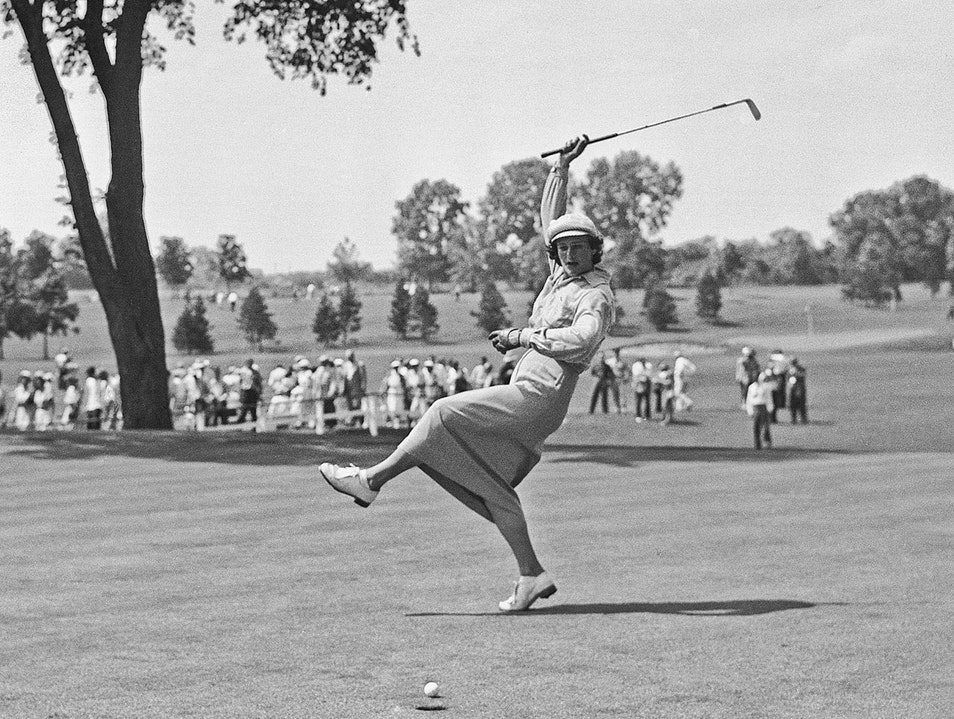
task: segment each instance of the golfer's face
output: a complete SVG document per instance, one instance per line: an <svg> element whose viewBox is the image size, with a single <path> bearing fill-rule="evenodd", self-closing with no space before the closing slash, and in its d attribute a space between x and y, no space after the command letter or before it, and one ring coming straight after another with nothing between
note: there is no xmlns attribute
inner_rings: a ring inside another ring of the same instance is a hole
<svg viewBox="0 0 954 719"><path fill-rule="evenodd" d="M557 240L556 247L559 260L568 274L572 276L576 276L588 272L593 269L593 251L587 237L574 237L570 238Z"/></svg>

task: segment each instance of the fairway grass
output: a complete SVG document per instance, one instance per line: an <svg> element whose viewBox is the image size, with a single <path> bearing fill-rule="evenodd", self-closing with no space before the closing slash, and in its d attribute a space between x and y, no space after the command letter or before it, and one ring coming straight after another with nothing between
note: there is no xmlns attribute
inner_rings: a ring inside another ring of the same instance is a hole
<svg viewBox="0 0 954 719"><path fill-rule="evenodd" d="M0 567L2 571L0 709L2 717L417 717L423 706L453 717L946 717L954 701L954 663L951 462L949 452L784 451L760 454L740 448L602 446L559 435L520 491L542 556L560 591L523 616L499 615L495 603L509 593L516 568L494 529L416 471L390 485L371 509L361 510L319 481L313 464L325 457L366 462L386 454L398 436L212 436L129 433L81 438L5 435L0 442ZM420 691L427 678L439 681L443 696L428 700Z"/></svg>
<svg viewBox="0 0 954 719"><path fill-rule="evenodd" d="M673 332L611 337L627 362L644 352L659 363L684 343L699 368L688 388L697 405L671 425L635 422L632 415L588 414L593 377L583 375L566 420L520 490L541 557L560 590L524 615L499 615L496 603L509 594L517 571L497 531L416 470L389 485L372 507L362 511L317 478L320 460L366 465L384 458L402 438L402 432L310 434L87 432L0 435L0 719L85 719L401 717L439 709L447 717L577 717L949 719L954 702L954 494L954 358L943 314L948 300L911 287L894 313L843 305L834 287L726 289L723 325L691 322L692 291L673 291L688 326ZM809 425L792 426L782 411L771 451L756 452L733 377L735 357L742 343L797 354L808 369ZM364 296L367 320L358 349L374 380L394 355L459 357L468 367L489 349L469 316L477 297L437 295L443 328L437 344L394 343L385 326L388 295ZM277 298L272 303L288 351L259 357L265 369L297 352L318 353L307 332L314 306ZM112 362L100 307L83 305L84 333L71 342L82 365ZM210 309L223 366L247 356L227 309ZM8 343L1 367L8 382L21 366L36 367L37 341ZM637 293L622 294L628 316L639 322ZM421 691L429 678L440 682L442 696L428 700ZM167 332L182 302L165 298ZM527 295L509 293L517 324ZM815 331L805 332L807 306Z"/></svg>

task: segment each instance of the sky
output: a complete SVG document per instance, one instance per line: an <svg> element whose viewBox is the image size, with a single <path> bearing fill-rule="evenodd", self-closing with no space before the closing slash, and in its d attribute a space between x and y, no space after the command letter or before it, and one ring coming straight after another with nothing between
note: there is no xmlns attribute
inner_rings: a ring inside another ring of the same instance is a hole
<svg viewBox="0 0 954 719"><path fill-rule="evenodd" d="M213 246L219 234L233 234L246 249L250 266L270 272L324 269L335 246L346 236L356 244L360 258L382 270L395 264L396 241L390 232L396 204L421 179L447 179L474 208L495 172L510 162L550 150L577 134L604 135L745 98L754 99L764 118L756 123L743 104L590 146L572 168L581 177L592 159L635 149L661 163L674 162L684 174L684 193L659 237L668 245L710 235L722 240L766 239L783 226L810 232L818 243L831 236L827 218L851 196L921 174L954 188L954 45L950 41L954 4L942 1L916 2L725 0L602 0L598 3L558 0L407 0L410 25L420 40L421 56L396 50L393 32L384 40L369 90L332 78L324 97L304 82L281 81L270 72L259 43L236 46L221 39L223 8L206 0L198 8L196 46L168 39L167 70L148 69L143 84L147 226L154 249L162 236L181 236L189 246ZM61 237L60 166L50 139L51 127L30 67L19 63L20 33L0 40L0 222L19 243L34 229ZM88 77L70 81L74 113L93 186L104 190L108 183L108 148L102 102Z"/></svg>

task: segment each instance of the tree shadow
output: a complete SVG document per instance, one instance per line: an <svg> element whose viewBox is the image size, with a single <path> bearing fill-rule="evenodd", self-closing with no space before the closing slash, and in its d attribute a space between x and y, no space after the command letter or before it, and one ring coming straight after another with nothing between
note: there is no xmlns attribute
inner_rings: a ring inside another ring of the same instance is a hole
<svg viewBox="0 0 954 719"><path fill-rule="evenodd" d="M0 433L0 437L7 447L2 453L5 463L19 459L62 460L83 460L110 456L230 465L267 466L312 466L321 461L352 462L360 466L376 463L388 455L407 434L407 430L381 428L377 437L371 437L366 431L342 430L319 436L306 431L288 431L268 433L238 432L170 432L153 431L91 432ZM819 450L792 448L757 451L753 449L732 447L599 445L585 444L546 444L547 459L556 463L588 462L623 467L633 467L641 463L657 461L687 461L777 462L818 457L853 454L845 450Z"/></svg>
<svg viewBox="0 0 954 719"><path fill-rule="evenodd" d="M776 462L852 454L845 450L819 450L795 448L764 450L759 451L749 448L690 446L605 446L558 444L546 444L547 453L560 453L565 456L555 456L548 454L548 461L555 463L567 463L588 462L623 467L630 467L647 462Z"/></svg>
<svg viewBox="0 0 954 719"><path fill-rule="evenodd" d="M319 436L306 431L289 431L269 433L239 432L124 431L120 432L19 433L3 435L4 444L20 444L2 453L6 462L16 459L79 460L113 456L181 462L198 462L214 464L264 466L311 466L321 461L350 462L361 464L377 462L392 451L408 431L382 428L377 437L371 437L366 431L346 430Z"/></svg>
<svg viewBox="0 0 954 719"><path fill-rule="evenodd" d="M491 616L524 617L560 615L660 614L702 617L733 617L754 616L784 611L814 608L820 606L844 606L846 603L829 603L821 604L796 600L780 599L750 599L714 601L643 603L636 602L568 604L532 608L525 612L510 613L492 612L429 612L405 613L406 617L475 616Z"/></svg>
<svg viewBox="0 0 954 719"><path fill-rule="evenodd" d="M725 328L738 328L742 326L740 322L718 318L709 323L716 327Z"/></svg>

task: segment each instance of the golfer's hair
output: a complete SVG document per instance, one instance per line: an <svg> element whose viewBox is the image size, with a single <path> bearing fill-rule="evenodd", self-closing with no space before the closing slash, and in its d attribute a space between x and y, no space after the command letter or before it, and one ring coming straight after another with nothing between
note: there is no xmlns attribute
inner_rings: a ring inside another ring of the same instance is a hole
<svg viewBox="0 0 954 719"><path fill-rule="evenodd" d="M593 251L593 257L592 259L594 266L602 261L603 251L603 238L599 236L586 235L587 238ZM552 260L560 263L558 253L555 242L551 242L546 248L548 257Z"/></svg>

